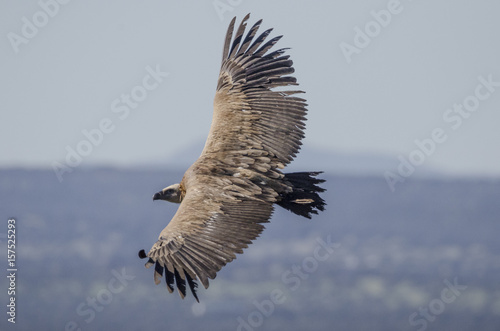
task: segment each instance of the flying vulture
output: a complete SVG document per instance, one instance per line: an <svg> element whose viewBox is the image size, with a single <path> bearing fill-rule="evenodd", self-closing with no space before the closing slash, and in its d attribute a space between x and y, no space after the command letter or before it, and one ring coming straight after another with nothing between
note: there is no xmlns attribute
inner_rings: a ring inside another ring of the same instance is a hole
<svg viewBox="0 0 500 331"><path fill-rule="evenodd" d="M172 294L175 284L182 299L186 296L186 283L197 301L197 279L206 288L219 270L234 259L264 230L263 224L269 221L275 204L305 218L324 210L325 203L318 193L325 190L317 185L325 181L315 177L321 172L282 173L282 169L293 160L299 150L304 133L307 108L305 100L296 96L300 91L283 88L297 84L295 78L290 76L294 71L289 55L285 55L286 48L270 51L282 36L265 41L272 29L268 29L256 37L257 32L262 20L257 21L244 36L248 14L237 29L233 40L235 17L229 24L223 49L222 62L216 90L212 123L206 143L200 157L185 173L180 183L169 186L154 195L153 200L164 200L181 204L170 222L163 230L147 255L143 249L139 253L140 258L148 258L147 268L154 266L154 282L159 285L164 274L168 291Z"/></svg>

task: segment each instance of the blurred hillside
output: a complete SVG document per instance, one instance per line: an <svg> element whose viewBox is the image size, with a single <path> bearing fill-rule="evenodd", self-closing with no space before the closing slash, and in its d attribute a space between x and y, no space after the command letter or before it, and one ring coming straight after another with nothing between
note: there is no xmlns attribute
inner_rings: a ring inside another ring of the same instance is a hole
<svg viewBox="0 0 500 331"><path fill-rule="evenodd" d="M327 211L307 221L278 208L263 234L241 255L222 270L207 290L199 288L200 305L189 295L182 301L176 293L168 294L164 283L154 286L152 270L147 270L136 254L141 249L149 249L175 212L177 206L152 200L152 195L164 187L180 180L183 172L162 170L77 169L60 183L51 170L0 170L0 215L5 221L0 233L1 251L6 252L6 221L10 216L17 219L18 305L16 326L7 323L5 316L0 320L0 330L61 330L77 326L84 330L167 330L419 330L500 330L500 204L500 179L434 179L410 178L392 194L382 176L343 176L325 173ZM7 305L7 281L5 277L0 281L2 306ZM331 241L332 252L320 245ZM279 293L279 304L271 301ZM453 292L449 287L450 283L456 285Z"/></svg>

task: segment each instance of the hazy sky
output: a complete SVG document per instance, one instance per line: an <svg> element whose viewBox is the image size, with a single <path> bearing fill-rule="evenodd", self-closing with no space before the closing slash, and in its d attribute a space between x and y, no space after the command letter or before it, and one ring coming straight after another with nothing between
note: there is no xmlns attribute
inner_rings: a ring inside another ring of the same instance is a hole
<svg viewBox="0 0 500 331"><path fill-rule="evenodd" d="M235 14L239 20L251 11L250 25L260 18L264 19L262 30L273 27L273 35L284 35L277 47L289 47L296 70L295 74L309 104L305 147L352 153L382 154L395 160L410 159L418 166L422 163L449 174L464 175L500 175L500 44L498 36L500 29L500 3L496 1L431 1L427 0L339 1L328 2L223 0L213 1L72 1L62 4L54 0L28 1L1 1L0 22L0 66L1 116L0 127L1 167L52 167L54 162L71 167L81 165L112 165L125 166L161 161L168 164L170 155L205 139L210 126L213 99L220 63L223 40L229 22Z"/></svg>

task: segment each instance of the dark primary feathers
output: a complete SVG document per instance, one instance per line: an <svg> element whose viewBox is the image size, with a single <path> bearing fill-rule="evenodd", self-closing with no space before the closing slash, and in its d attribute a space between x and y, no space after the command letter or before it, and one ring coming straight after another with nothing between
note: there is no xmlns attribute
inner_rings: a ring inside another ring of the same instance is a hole
<svg viewBox="0 0 500 331"><path fill-rule="evenodd" d="M292 62L282 49L268 52L282 36L266 40L272 28L255 37L262 20L255 23L245 35L248 14L242 21L233 38L235 18L230 23L224 44L222 63L216 91L211 128L201 156L186 172L180 184L183 198L174 217L161 233L158 240L146 256L143 250L138 254L142 258L149 258L146 267L155 266L155 283L159 283L164 273L169 293L176 286L182 298L186 295L186 282L197 301L196 288L198 279L207 289L210 281L223 266L235 259L261 233L272 214L275 202L298 214L308 217L317 210L323 210L324 202L318 195L314 195L314 188L298 189L293 182L300 179L296 176L288 180L280 170L294 158L300 147L304 135L306 108L305 100L294 96L301 91L272 89L296 84L296 79L288 75L294 72ZM282 199L295 199L285 203ZM311 197L317 201L308 202ZM319 173L311 173L311 178Z"/></svg>

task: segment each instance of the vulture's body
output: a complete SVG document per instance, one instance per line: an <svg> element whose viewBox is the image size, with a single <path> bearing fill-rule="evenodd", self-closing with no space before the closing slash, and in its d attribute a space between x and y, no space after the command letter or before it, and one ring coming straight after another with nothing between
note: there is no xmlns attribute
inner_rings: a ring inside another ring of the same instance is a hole
<svg viewBox="0 0 500 331"><path fill-rule="evenodd" d="M264 229L262 223L269 222L275 203L299 215L308 217L324 209L324 202L317 193L324 190L316 185L324 181L314 178L319 172L311 172L284 174L280 170L294 158L299 149L304 135L306 108L305 100L295 96L299 91L281 89L277 91L273 88L296 85L296 79L287 75L293 73L292 62L282 49L267 53L282 36L265 41L271 29L254 38L261 21L257 22L244 37L247 15L238 28L232 42L235 19L230 22L223 49L222 64L215 97L212 124L205 146L199 158L186 172L180 183L172 185L157 193L153 198L181 203L173 218L160 234L159 238L147 255L143 250L139 254L141 258L149 258L146 267L155 266L154 282L159 283L164 274L168 290L172 293L175 283L182 298L186 295L186 281L197 301L195 280L199 280L208 289L209 282L224 265L236 258Z"/></svg>

